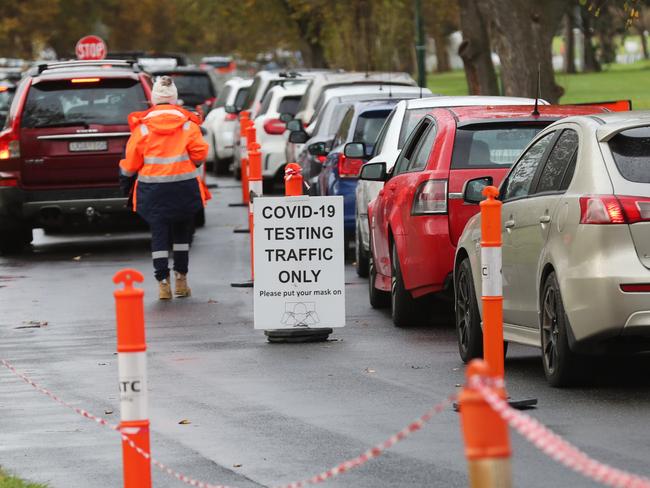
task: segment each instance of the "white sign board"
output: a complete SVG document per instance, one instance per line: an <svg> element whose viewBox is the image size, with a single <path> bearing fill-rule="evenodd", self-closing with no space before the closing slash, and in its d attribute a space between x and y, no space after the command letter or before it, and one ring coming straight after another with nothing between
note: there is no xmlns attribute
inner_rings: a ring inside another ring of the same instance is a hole
<svg viewBox="0 0 650 488"><path fill-rule="evenodd" d="M254 319L255 329L271 330L277 329L324 328L343 327L345 323L344 238L343 219L343 197L318 197L297 196L293 197L263 197L255 199L254 210L254 252L255 268L254 291Z"/></svg>

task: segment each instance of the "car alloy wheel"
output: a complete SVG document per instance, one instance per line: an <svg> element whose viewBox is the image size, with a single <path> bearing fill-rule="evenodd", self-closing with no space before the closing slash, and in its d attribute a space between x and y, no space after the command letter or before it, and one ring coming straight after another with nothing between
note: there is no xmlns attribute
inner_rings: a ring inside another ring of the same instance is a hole
<svg viewBox="0 0 650 488"><path fill-rule="evenodd" d="M393 243L391 257L391 296L392 316L394 325L398 327L404 327L414 325L422 319L420 312L420 303L414 299L405 286L402 277L396 245Z"/></svg>
<svg viewBox="0 0 650 488"><path fill-rule="evenodd" d="M363 277L369 277L369 258L363 250L362 245L360 238L360 230L358 225L356 229L355 240L355 253L356 271L358 276Z"/></svg>
<svg viewBox="0 0 650 488"><path fill-rule="evenodd" d="M551 374L555 373L558 360L558 338L559 334L556 305L556 297L554 287L547 287L543 300L542 323L542 333L543 353L547 371Z"/></svg>
<svg viewBox="0 0 650 488"><path fill-rule="evenodd" d="M482 334L478 305L471 272L471 267L469 259L465 258L460 264L456 271L455 286L455 313L458 338L459 351L462 361L467 362L475 358L482 357L483 353Z"/></svg>
<svg viewBox="0 0 650 488"><path fill-rule="evenodd" d="M377 275L371 251L369 259L369 277L368 284L369 300L371 307L376 309L387 308L390 304L390 297L388 293L375 287L375 283Z"/></svg>

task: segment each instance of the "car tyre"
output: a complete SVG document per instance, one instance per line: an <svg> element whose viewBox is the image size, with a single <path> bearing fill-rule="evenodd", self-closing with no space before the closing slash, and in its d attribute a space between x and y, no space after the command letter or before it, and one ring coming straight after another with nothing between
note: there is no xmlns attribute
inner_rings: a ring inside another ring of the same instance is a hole
<svg viewBox="0 0 650 488"><path fill-rule="evenodd" d="M375 287L377 275L371 251L369 261L369 278L368 282L369 300L371 307L375 309L382 309L390 306L390 294Z"/></svg>
<svg viewBox="0 0 650 488"><path fill-rule="evenodd" d="M419 322L419 303L412 296L405 286L402 277L396 245L394 243L392 247L391 260L392 273L391 280L391 296L392 316L394 325L398 327L406 327Z"/></svg>
<svg viewBox="0 0 650 488"><path fill-rule="evenodd" d="M369 258L368 253L363 248L361 241L360 234L360 230L358 225L356 229L355 240L355 259L356 263L355 265L357 276L365 278L369 276Z"/></svg>
<svg viewBox="0 0 650 488"><path fill-rule="evenodd" d="M544 283L541 296L540 330L542 350L542 359L545 375L549 384L554 387L568 386L580 380L582 375L581 361L579 356L570 349L568 339L569 320L566 314L555 272L551 272L547 277Z"/></svg>
<svg viewBox="0 0 650 488"><path fill-rule="evenodd" d="M2 237L0 237L0 253L5 254L12 254L19 253L31 243L33 239L33 231L31 227L20 227L10 230L1 231Z"/></svg>
<svg viewBox="0 0 650 488"><path fill-rule="evenodd" d="M481 358L483 355L483 338L479 308L474 285L472 272L469 258L465 257L458 266L456 270L454 283L455 299L455 318L459 352L462 361L466 363L476 358Z"/></svg>

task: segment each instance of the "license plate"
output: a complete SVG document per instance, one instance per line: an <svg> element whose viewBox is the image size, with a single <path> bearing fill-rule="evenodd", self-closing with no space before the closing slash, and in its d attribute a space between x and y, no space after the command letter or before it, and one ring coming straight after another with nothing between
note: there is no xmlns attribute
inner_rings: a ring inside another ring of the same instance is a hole
<svg viewBox="0 0 650 488"><path fill-rule="evenodd" d="M108 148L108 141L78 141L74 142L69 142L69 152L83 152L106 151Z"/></svg>

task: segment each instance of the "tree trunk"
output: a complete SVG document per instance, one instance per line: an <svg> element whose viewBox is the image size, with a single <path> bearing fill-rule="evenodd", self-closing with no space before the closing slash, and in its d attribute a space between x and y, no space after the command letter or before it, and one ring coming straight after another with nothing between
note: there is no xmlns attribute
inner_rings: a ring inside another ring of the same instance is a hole
<svg viewBox="0 0 650 488"><path fill-rule="evenodd" d="M493 25L492 35L500 59L504 93L508 96L535 97L537 93L538 68L540 76L540 90L542 98L556 104L565 91L556 84L552 62L552 39L566 10L566 0L546 0L542 2L535 0L482 0L480 4L483 15L490 19Z"/></svg>
<svg viewBox="0 0 650 488"><path fill-rule="evenodd" d="M575 35L574 37L575 20L573 8L572 7L566 15L565 36L565 42L564 65L566 73L576 73L575 56Z"/></svg>
<svg viewBox="0 0 650 488"><path fill-rule="evenodd" d="M593 34L591 16L592 15L586 8L582 7L581 8L582 29L584 38L583 43L584 57L584 65L583 72L601 72L601 67L596 57L595 51L592 40Z"/></svg>
<svg viewBox="0 0 650 488"><path fill-rule="evenodd" d="M474 95L499 95L499 89L495 70L491 55L491 46L486 25L479 11L475 0L459 0L460 18L460 24L464 39L459 47L459 54L463 61L468 86L469 94Z"/></svg>
<svg viewBox="0 0 650 488"><path fill-rule="evenodd" d="M437 64L436 68L436 72L440 73L447 72L451 70L451 64L448 49L448 37L441 33L436 33L434 36L435 47Z"/></svg>

